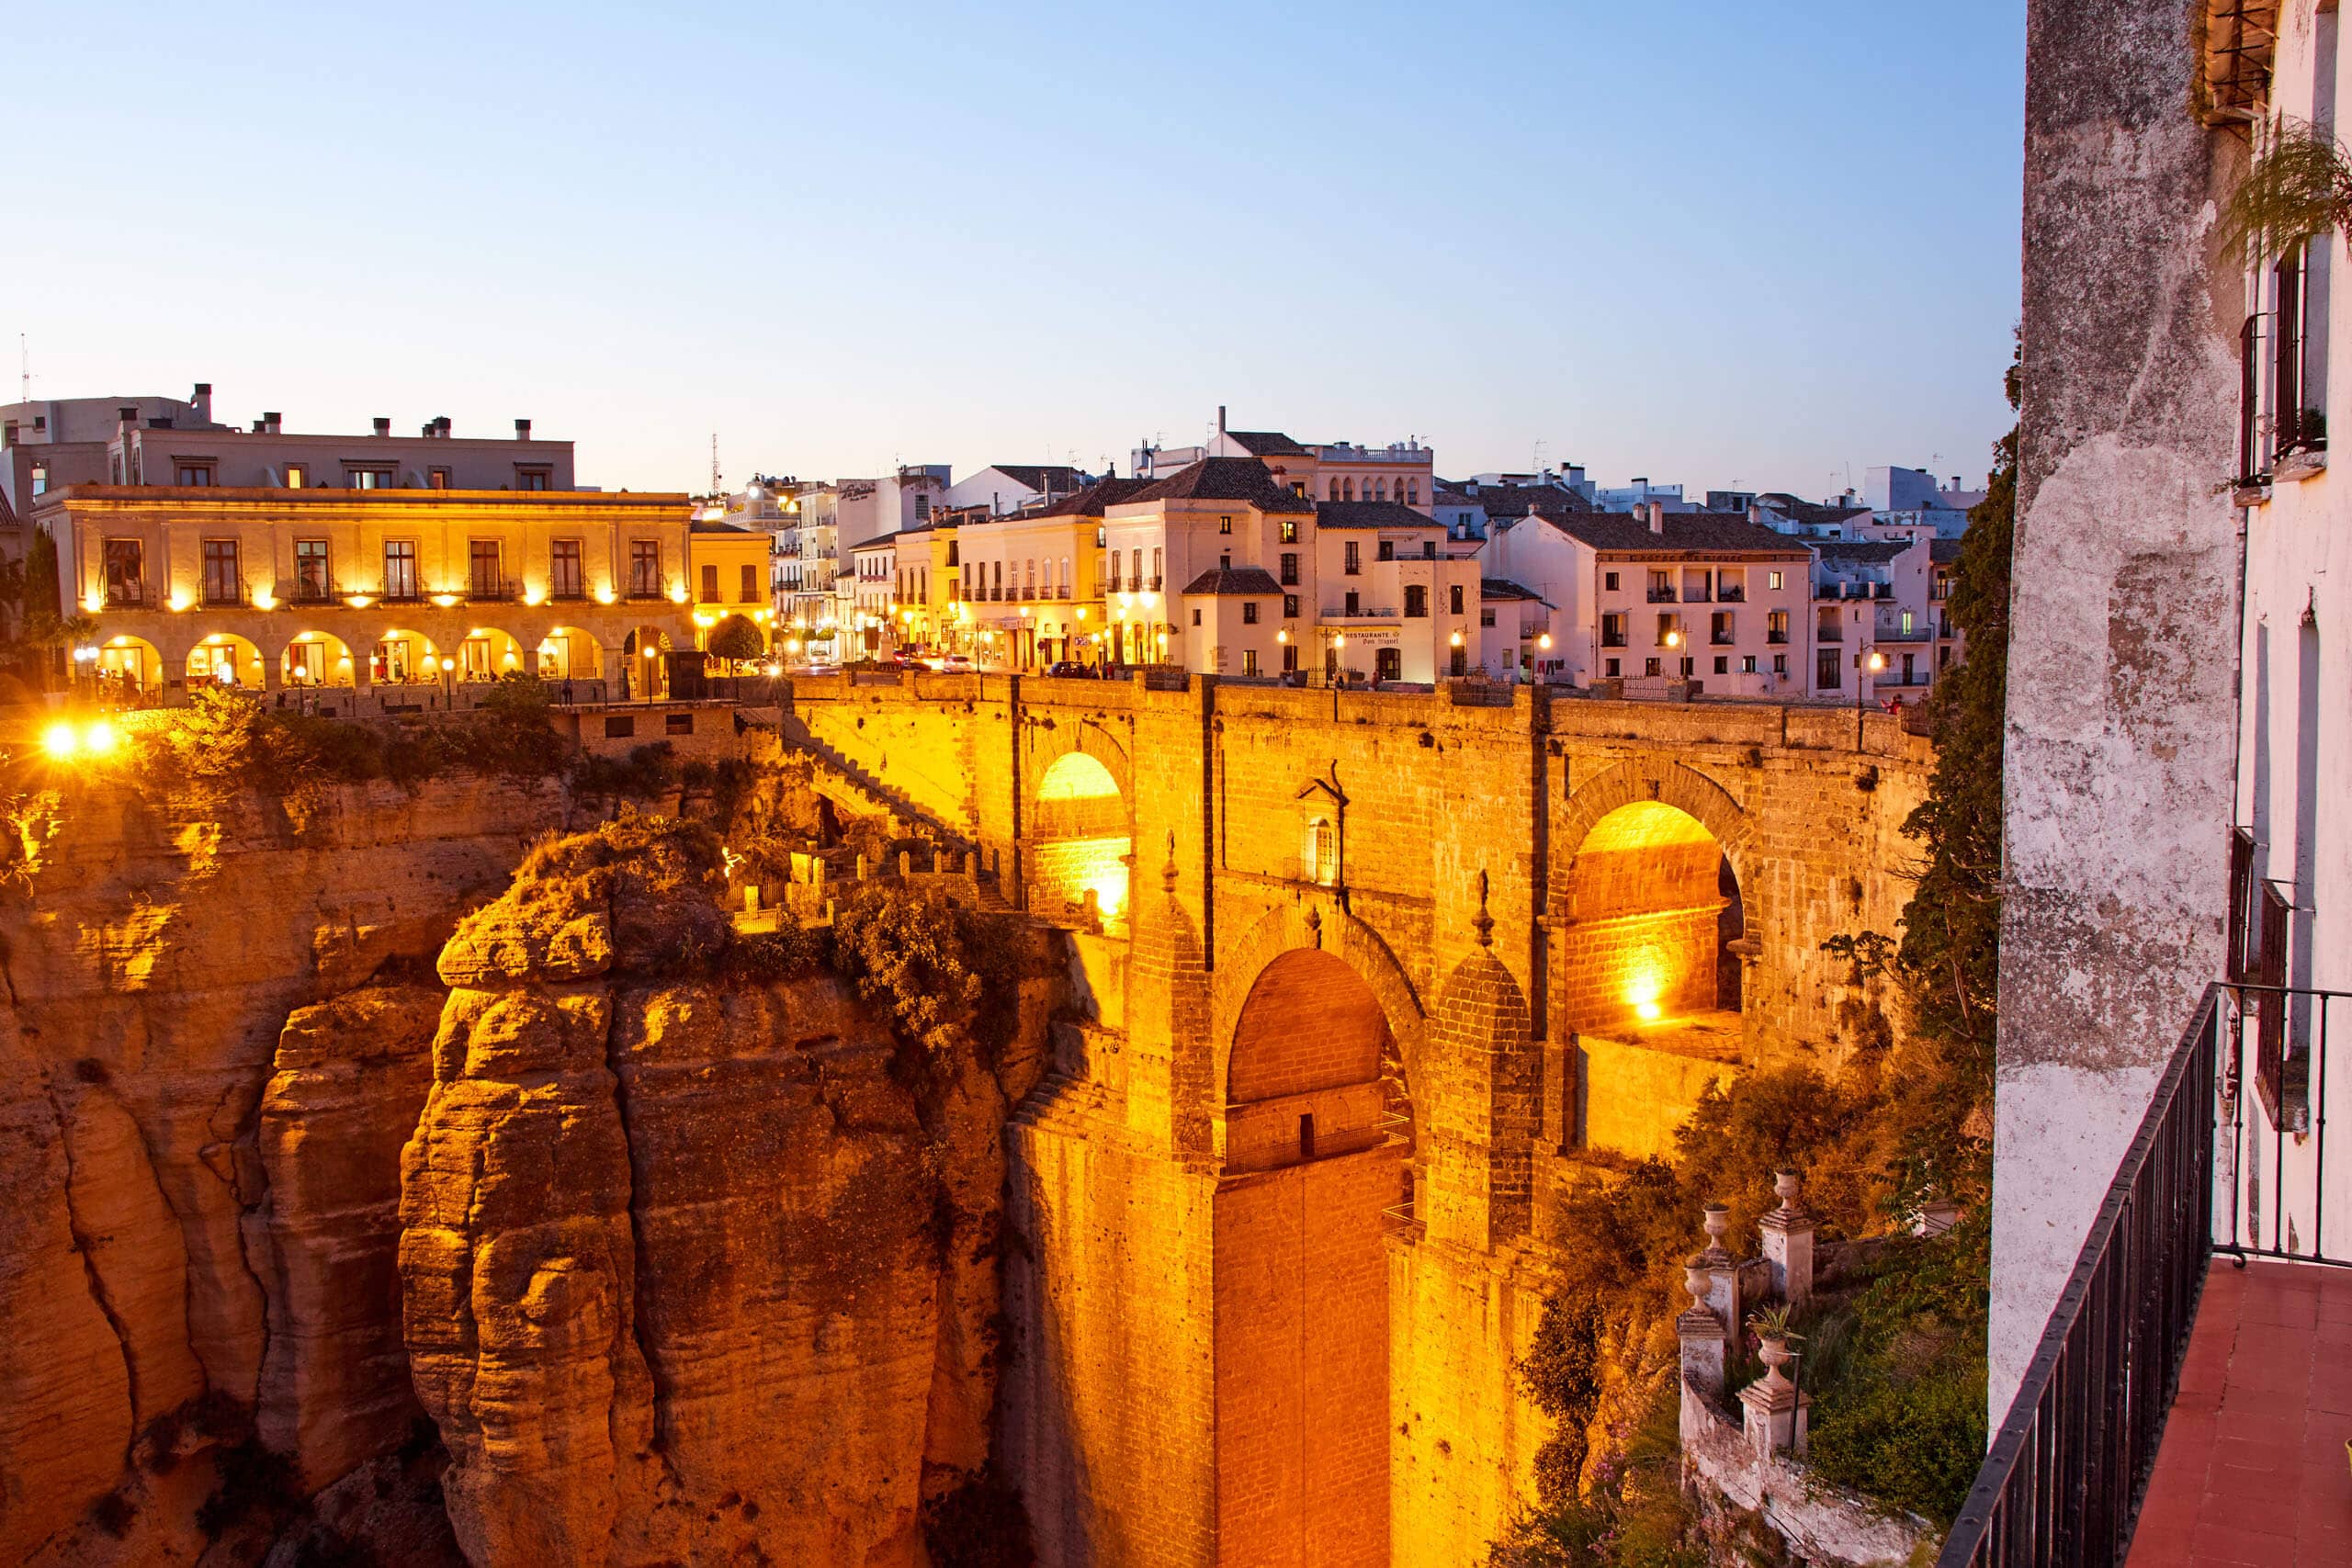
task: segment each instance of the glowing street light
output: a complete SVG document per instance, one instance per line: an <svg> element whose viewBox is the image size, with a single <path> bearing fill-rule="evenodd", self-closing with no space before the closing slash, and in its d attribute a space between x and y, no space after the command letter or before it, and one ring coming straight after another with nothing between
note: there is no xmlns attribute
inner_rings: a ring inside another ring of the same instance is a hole
<svg viewBox="0 0 2352 1568"><path fill-rule="evenodd" d="M44 730L41 742L43 750L53 760L63 761L72 757L80 750L81 739L72 722L59 721L51 725Z"/></svg>

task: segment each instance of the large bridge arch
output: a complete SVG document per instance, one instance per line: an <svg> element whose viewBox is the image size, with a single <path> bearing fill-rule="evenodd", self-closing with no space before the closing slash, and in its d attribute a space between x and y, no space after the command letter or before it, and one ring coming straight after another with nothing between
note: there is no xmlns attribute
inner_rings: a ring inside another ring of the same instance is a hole
<svg viewBox="0 0 2352 1568"><path fill-rule="evenodd" d="M1329 897L1304 897L1272 908L1250 925L1231 949L1220 954L1211 1008L1212 1084L1216 1104L1228 1101L1232 1052L1242 1011L1261 975L1283 954L1302 949L1327 953L1345 965L1375 997L1399 1054L1408 1088L1413 1085L1427 1050L1429 1021L1417 989L1387 943L1375 930Z"/></svg>
<svg viewBox="0 0 2352 1568"><path fill-rule="evenodd" d="M1049 715L1025 720L1018 847L1029 909L1049 919L1064 919L1091 903L1106 923L1125 923L1133 897L1135 807L1132 764L1126 749L1102 724L1081 717Z"/></svg>

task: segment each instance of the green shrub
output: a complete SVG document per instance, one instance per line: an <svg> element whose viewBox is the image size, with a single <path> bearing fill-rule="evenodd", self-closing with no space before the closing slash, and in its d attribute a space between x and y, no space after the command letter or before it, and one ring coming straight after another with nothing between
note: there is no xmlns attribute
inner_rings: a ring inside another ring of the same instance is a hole
<svg viewBox="0 0 2352 1568"><path fill-rule="evenodd" d="M596 796L650 798L665 793L680 782L673 747L666 739L636 747L623 760L583 751L572 764L571 778L574 791Z"/></svg>
<svg viewBox="0 0 2352 1568"><path fill-rule="evenodd" d="M706 645L707 651L714 657L736 662L759 659L766 652L766 640L757 626L741 614L729 614L722 618L710 629Z"/></svg>
<svg viewBox="0 0 2352 1568"><path fill-rule="evenodd" d="M781 982L830 966L832 957L831 933L820 928L804 928L787 920L774 933L737 933L721 954L720 970L732 976L761 984Z"/></svg>

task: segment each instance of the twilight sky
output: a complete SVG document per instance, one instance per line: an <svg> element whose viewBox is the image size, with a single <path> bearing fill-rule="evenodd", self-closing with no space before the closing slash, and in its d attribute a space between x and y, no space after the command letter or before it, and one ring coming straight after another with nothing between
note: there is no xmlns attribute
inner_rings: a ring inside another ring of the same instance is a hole
<svg viewBox="0 0 2352 1568"><path fill-rule="evenodd" d="M2009 414L1999 392L2017 314L2023 0L1895 6L1844 0L1135 6L729 3L197 7L134 3L42 10L36 70L17 73L20 238L0 255L0 332L28 338L36 397L173 393L209 378L224 418L283 410L289 429L360 431L381 414L402 434L446 412L460 434L509 433L517 415L578 444L582 480L636 489L702 489L714 431L730 485L754 469L845 478L901 462L1117 461L1142 436L1193 441L1224 402L1236 427L1377 443L1419 435L1446 476L1574 459L1597 477L1833 492L1890 460L1979 479Z"/></svg>

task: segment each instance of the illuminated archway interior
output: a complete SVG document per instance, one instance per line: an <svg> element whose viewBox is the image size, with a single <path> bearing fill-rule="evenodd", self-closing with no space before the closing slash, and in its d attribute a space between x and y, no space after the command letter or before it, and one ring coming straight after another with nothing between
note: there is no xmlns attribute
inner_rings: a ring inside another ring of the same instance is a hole
<svg viewBox="0 0 2352 1568"><path fill-rule="evenodd" d="M302 631L288 643L282 656L282 679L287 685L303 687L328 686L350 687L356 683L355 662L347 646L338 637L324 632Z"/></svg>
<svg viewBox="0 0 2352 1568"><path fill-rule="evenodd" d="M536 672L547 680L594 679L601 674L601 647L594 636L578 628L560 626L550 630L536 648Z"/></svg>
<svg viewBox="0 0 2352 1568"><path fill-rule="evenodd" d="M155 647L142 639L119 634L100 646L96 663L103 694L128 701L146 696L158 689L164 663Z"/></svg>
<svg viewBox="0 0 2352 1568"><path fill-rule="evenodd" d="M1127 909L1131 843L1125 804L1113 775L1097 758L1075 750L1054 761L1040 780L1035 822L1032 907L1051 919L1084 903L1091 893L1106 922L1124 921Z"/></svg>
<svg viewBox="0 0 2352 1568"><path fill-rule="evenodd" d="M1741 935L1741 907L1736 878L1718 841L1696 818L1659 802L1636 802L1611 811L1595 824L1579 848L1567 878L1560 987L1566 1026L1585 1033L1637 1031L1716 1021L1739 1010L1738 966L1727 945Z"/></svg>
<svg viewBox="0 0 2352 1568"><path fill-rule="evenodd" d="M203 683L258 690L266 685L263 656L254 643L233 634L212 633L190 650L186 675L192 687Z"/></svg>

